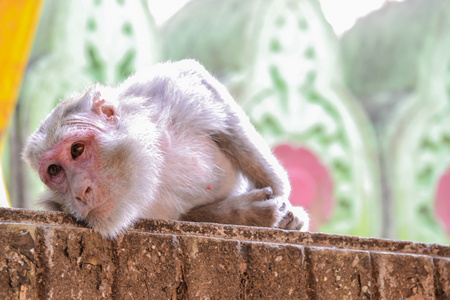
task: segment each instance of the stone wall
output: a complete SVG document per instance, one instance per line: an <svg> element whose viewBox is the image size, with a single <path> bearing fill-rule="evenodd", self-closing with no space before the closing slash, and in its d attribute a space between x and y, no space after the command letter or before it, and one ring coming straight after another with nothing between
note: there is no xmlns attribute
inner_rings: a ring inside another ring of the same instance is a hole
<svg viewBox="0 0 450 300"><path fill-rule="evenodd" d="M257 298L270 299L450 299L450 247L442 245L298 232L259 228L153 220L142 221L116 240L104 239L90 230L77 223L68 214L14 209L0 209L0 299L253 299Z"/></svg>

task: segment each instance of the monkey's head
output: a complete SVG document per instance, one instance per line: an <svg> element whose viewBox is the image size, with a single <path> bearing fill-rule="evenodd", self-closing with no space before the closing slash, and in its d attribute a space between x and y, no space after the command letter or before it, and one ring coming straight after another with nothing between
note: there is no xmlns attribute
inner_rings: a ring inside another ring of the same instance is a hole
<svg viewBox="0 0 450 300"><path fill-rule="evenodd" d="M72 97L60 103L28 140L23 154L25 159L39 174L41 180L49 188L40 201L49 209L68 212L104 236L114 237L139 217L139 209L145 209L145 203L135 204L144 197L151 198L158 183L157 175L139 168L143 164L152 165L156 173L160 159L157 149L150 145L158 143L156 132L147 132L146 144L142 144L140 134L130 134L130 122L123 120L116 107L106 103L99 91L99 86L95 86L83 95ZM148 184L141 184L143 179Z"/></svg>

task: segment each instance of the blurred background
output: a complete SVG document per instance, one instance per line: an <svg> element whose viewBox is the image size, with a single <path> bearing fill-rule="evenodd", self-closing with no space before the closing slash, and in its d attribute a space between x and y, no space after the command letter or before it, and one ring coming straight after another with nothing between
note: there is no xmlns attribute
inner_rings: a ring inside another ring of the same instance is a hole
<svg viewBox="0 0 450 300"><path fill-rule="evenodd" d="M293 204L304 206L311 214L313 231L450 244L450 34L450 0L365 1L351 0L208 0L132 1L78 0L12 1L0 0L0 99L0 148L4 181L8 192L0 190L0 200L3 205L36 209L34 201L44 188L38 177L21 160L21 150L28 135L33 132L60 99L95 82L116 84L134 72L160 61L195 58L224 83L270 145L288 172L293 189L290 200Z"/></svg>

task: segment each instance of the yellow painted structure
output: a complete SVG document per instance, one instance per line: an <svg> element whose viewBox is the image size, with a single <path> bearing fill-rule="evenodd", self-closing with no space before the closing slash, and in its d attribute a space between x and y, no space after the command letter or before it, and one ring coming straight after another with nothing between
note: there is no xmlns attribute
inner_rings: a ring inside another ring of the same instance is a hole
<svg viewBox="0 0 450 300"><path fill-rule="evenodd" d="M23 76L27 63L33 40L36 30L42 6L42 0L0 0L0 103L0 158L2 155L6 137L7 128L14 110ZM5 186L3 183L3 174L0 161L0 174L2 174L2 182L0 182L0 206L10 206L7 195Z"/></svg>

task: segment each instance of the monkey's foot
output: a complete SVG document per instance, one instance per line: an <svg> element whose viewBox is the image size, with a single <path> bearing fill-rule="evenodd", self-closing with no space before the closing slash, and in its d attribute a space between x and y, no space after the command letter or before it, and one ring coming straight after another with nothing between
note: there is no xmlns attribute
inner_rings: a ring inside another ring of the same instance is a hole
<svg viewBox="0 0 450 300"><path fill-rule="evenodd" d="M253 226L270 227L274 227L291 230L307 230L309 222L308 214L300 207L294 207L288 202L278 197L272 198L273 191L270 187L259 189L255 189L240 195L193 208L179 218L186 221L207 222Z"/></svg>
<svg viewBox="0 0 450 300"><path fill-rule="evenodd" d="M235 205L232 206L232 213L234 220L228 220L231 223L254 226L273 227L290 230L299 230L304 231L308 230L309 223L309 219L308 215L302 207L294 207L286 200L280 197L272 197L273 193L271 187L265 187L267 188L253 190L239 196L234 201Z"/></svg>
<svg viewBox="0 0 450 300"><path fill-rule="evenodd" d="M265 188L254 190L246 194L241 200L246 200L248 206L249 206L247 219L257 220L257 226L277 227L278 228L290 230L299 230L304 231L308 230L309 224L309 217L305 210L301 207L294 207L287 201L281 198L272 198L272 190L269 186Z"/></svg>

